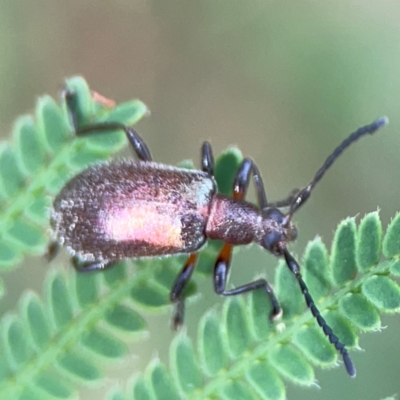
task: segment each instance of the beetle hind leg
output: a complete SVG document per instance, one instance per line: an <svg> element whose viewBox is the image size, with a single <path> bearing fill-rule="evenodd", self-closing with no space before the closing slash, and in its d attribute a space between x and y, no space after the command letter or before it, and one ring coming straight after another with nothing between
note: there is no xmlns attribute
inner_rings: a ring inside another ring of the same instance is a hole
<svg viewBox="0 0 400 400"><path fill-rule="evenodd" d="M115 265L115 262L105 261L89 261L91 262L83 261L75 256L71 258L71 262L74 268L79 272L86 272L102 270L106 269Z"/></svg>
<svg viewBox="0 0 400 400"><path fill-rule="evenodd" d="M191 253L187 259L181 271L177 277L175 281L172 289L170 293L170 298L171 302L176 304L175 311L172 320L172 326L174 330L178 329L183 323L184 317L184 291L190 279L197 262L198 257L198 253Z"/></svg>
<svg viewBox="0 0 400 400"><path fill-rule="evenodd" d="M58 241L51 241L48 245L46 253L44 255L45 259L49 262L53 260L57 255L61 247Z"/></svg>

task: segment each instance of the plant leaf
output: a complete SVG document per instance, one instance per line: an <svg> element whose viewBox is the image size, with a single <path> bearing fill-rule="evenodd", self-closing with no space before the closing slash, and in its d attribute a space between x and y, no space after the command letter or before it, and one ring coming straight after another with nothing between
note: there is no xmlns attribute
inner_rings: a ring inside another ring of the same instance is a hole
<svg viewBox="0 0 400 400"><path fill-rule="evenodd" d="M50 96L43 96L38 100L34 117L29 115L18 118L14 125L12 133L12 142L1 144L0 155L0 270L15 268L29 254L44 254L47 242L49 195L56 194L68 179L94 161L106 159L122 148L126 141L123 132L114 132L97 138L91 137L84 141L73 137L68 116L64 104L59 105ZM112 120L127 124L134 124L148 112L144 104L137 100L124 103L111 109L99 103L93 98L85 81L80 76L66 80L66 87L70 90L75 91L79 100L78 110L82 124L91 122Z"/></svg>
<svg viewBox="0 0 400 400"><path fill-rule="evenodd" d="M308 310L304 308L304 302L298 284L286 266L279 262L275 285L284 310L283 322L273 324L267 319L271 308L267 296L261 290L238 298L229 298L224 301L222 311L208 310L200 320L197 351L193 352L191 341L185 332L181 332L174 340L170 352L171 368L163 367L163 379L169 382L186 382L186 386L179 384L173 393L183 400L190 396L190 400L224 398L228 399L243 398L285 399L284 379L298 385L310 386L315 383L314 365L329 368L337 364L338 355ZM380 329L380 319L378 311L399 312L400 288L389 276L391 270L398 270L398 261L390 259L378 262L375 251L382 248L382 237L379 233L381 225L376 212L366 215L357 231L354 218L340 223L335 236L330 263L324 246L319 238L308 244L303 260L304 275L320 295L316 304L329 325L342 342L350 349L358 347L359 334L356 330L367 331ZM147 369L137 382L149 382L148 393L154 392L155 388ZM350 263L343 262L345 254L352 256L350 266L355 274L350 282L346 269ZM185 365L186 356L190 371L176 367L177 357L181 366ZM363 248L365 243L374 245L374 250L367 254ZM336 270L332 280L331 269L332 264ZM338 243L343 243L347 247L340 250ZM180 351L177 342L188 351ZM318 281L324 286L318 291ZM394 234L388 230L387 236Z"/></svg>

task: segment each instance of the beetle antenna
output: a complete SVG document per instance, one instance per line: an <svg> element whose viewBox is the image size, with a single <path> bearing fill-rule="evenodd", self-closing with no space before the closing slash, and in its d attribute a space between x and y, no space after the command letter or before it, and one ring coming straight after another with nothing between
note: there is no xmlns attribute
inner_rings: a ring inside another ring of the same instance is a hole
<svg viewBox="0 0 400 400"><path fill-rule="evenodd" d="M322 329L324 333L329 339L330 343L334 345L341 355L346 369L348 374L352 377L356 377L356 370L354 365L351 359L345 346L333 332L332 328L328 325L326 321L322 316L310 294L308 289L301 275L300 271L300 267L298 263L294 258L288 251L287 249L284 249L284 254L287 265L294 275L299 283L302 292L305 298L306 303L318 324Z"/></svg>
<svg viewBox="0 0 400 400"><path fill-rule="evenodd" d="M325 173L331 166L335 160L339 157L344 150L360 138L367 134L372 134L389 123L388 118L384 116L379 118L370 124L360 128L351 134L333 151L325 161L321 168L318 170L313 179L305 188L299 191L297 195L293 198L288 215L290 219L293 214L298 210L300 206L304 204L309 197L311 192L317 183L321 180Z"/></svg>

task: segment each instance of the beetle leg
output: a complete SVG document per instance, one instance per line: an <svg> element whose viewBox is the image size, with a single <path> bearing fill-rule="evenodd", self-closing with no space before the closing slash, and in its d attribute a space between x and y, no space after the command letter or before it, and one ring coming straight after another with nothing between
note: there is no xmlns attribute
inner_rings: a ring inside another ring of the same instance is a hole
<svg viewBox="0 0 400 400"><path fill-rule="evenodd" d="M228 278L232 255L233 245L225 243L221 250L215 265L214 272L214 289L216 293L225 296L231 296L246 293L255 290L263 288L267 294L272 304L272 310L270 314L270 320L275 320L281 317L282 310L278 300L274 293L272 288L265 279L260 279L240 286L230 290L225 290ZM257 190L258 203L261 209L267 206L267 200L264 185L261 176L257 167L251 159L245 158L242 162L237 173L234 183L233 190L233 195L235 199L244 200L250 180L251 174Z"/></svg>
<svg viewBox="0 0 400 400"><path fill-rule="evenodd" d="M228 278L232 254L232 245L225 243L216 262L214 272L214 289L217 294L224 296L233 296L259 289L264 289L270 300L272 305L272 309L269 317L271 321L279 319L282 314L282 309L277 298L274 293L273 289L265 279L261 279L253 281L230 290L225 290Z"/></svg>
<svg viewBox="0 0 400 400"><path fill-rule="evenodd" d="M177 277L170 293L170 298L171 302L176 303L176 307L172 322L173 328L176 329L183 324L184 316L184 291L189 281L197 262L198 257L198 253L191 253L187 259L180 273ZM212 176L214 175L214 161L211 144L205 140L201 148L201 162L202 170Z"/></svg>
<svg viewBox="0 0 400 400"><path fill-rule="evenodd" d="M60 245L58 241L53 241L49 243L46 254L44 255L48 262L52 261L55 258L58 253L60 249Z"/></svg>
<svg viewBox="0 0 400 400"><path fill-rule="evenodd" d="M202 146L201 151L202 171L206 172L211 176L215 175L214 174L214 161L212 149L211 145L209 142L205 141Z"/></svg>
<svg viewBox="0 0 400 400"><path fill-rule="evenodd" d="M198 253L191 253L187 259L180 273L177 277L170 293L170 298L171 302L176 303L176 307L172 322L173 328L176 329L183 324L184 316L184 291L190 279L197 262L198 257ZM212 176L214 173L214 161L211 144L207 141L203 143L201 150L201 162L202 170Z"/></svg>
<svg viewBox="0 0 400 400"><path fill-rule="evenodd" d="M152 159L151 154L146 144L137 132L132 128L117 122L106 122L90 124L82 127L79 126L77 113L76 110L76 93L71 91L65 90L64 95L67 107L75 133L78 136L95 133L101 133L118 130L123 130L125 133L139 160L144 161L151 161Z"/></svg>
<svg viewBox="0 0 400 400"><path fill-rule="evenodd" d="M244 158L239 168L235 178L233 190L233 197L236 199L242 200L245 198L251 175L252 175L256 190L259 207L262 209L268 206L268 204L264 186L262 178L257 166L250 158Z"/></svg>
<svg viewBox="0 0 400 400"><path fill-rule="evenodd" d="M104 270L116 264L113 262L105 261L101 262L97 261L89 262L85 262L81 261L77 256L71 258L71 262L74 268L79 272L89 272L91 271Z"/></svg>
<svg viewBox="0 0 400 400"><path fill-rule="evenodd" d="M183 323L184 315L184 291L189 281L197 262L198 257L198 253L191 253L187 259L181 271L177 277L175 281L172 289L170 293L170 298L171 302L176 303L176 307L172 322L173 328L176 329Z"/></svg>

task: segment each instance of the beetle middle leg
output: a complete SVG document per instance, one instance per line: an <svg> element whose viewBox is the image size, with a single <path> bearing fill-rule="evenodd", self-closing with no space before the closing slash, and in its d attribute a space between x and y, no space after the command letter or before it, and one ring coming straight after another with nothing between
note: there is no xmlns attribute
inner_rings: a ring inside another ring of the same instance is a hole
<svg viewBox="0 0 400 400"><path fill-rule="evenodd" d="M67 107L75 133L78 136L95 133L103 133L108 131L123 130L125 133L130 144L133 148L140 161L152 161L152 156L145 142L133 128L117 122L106 122L90 124L83 127L79 126L78 117L76 107L76 101L77 101L75 92L68 90L64 90L64 96Z"/></svg>
<svg viewBox="0 0 400 400"><path fill-rule="evenodd" d="M183 324L184 316L184 291L190 279L198 259L198 253L191 253L187 259L181 271L175 281L172 289L170 293L170 298L171 302L176 303L176 307L172 322L173 328L176 329ZM206 172L211 176L213 176L214 170L214 161L212 148L209 142L204 142L201 148L201 161L202 171Z"/></svg>
<svg viewBox="0 0 400 400"><path fill-rule="evenodd" d="M270 320L274 320L279 319L282 313L282 309L276 296L270 284L264 279L253 281L230 290L225 289L227 284L232 255L233 244L225 243L221 250L215 265L214 272L214 289L217 294L225 296L231 296L245 293L262 288L267 293L272 305L272 310L270 314ZM256 187L258 202L261 209L266 208L268 204L264 186L261 176L257 167L251 159L245 158L240 166L235 179L233 187L233 198L240 200L244 200L251 177L252 176Z"/></svg>

